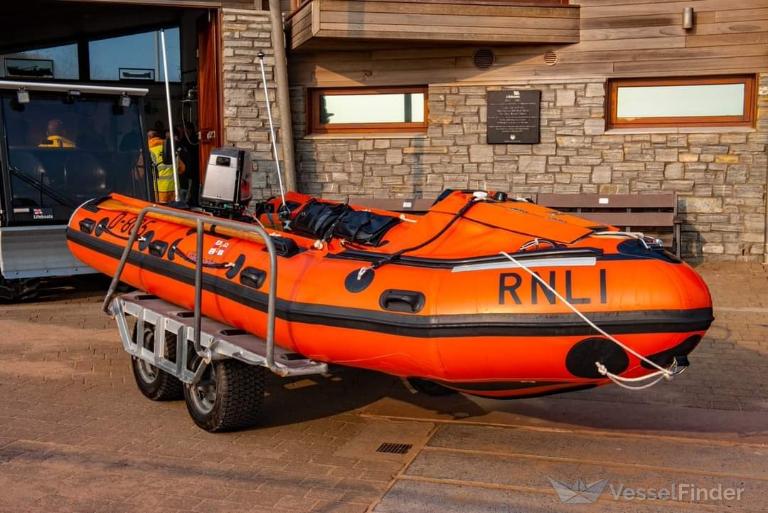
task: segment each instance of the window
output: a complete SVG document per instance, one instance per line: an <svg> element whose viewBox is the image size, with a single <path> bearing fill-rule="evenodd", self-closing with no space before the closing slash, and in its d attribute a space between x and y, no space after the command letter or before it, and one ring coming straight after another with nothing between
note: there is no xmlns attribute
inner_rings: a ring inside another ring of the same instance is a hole
<svg viewBox="0 0 768 513"><path fill-rule="evenodd" d="M661 79L619 79L610 81L608 94L610 114L610 126L618 128L626 127L715 126L751 126L754 120L755 104L755 77L751 75L704 77Z"/></svg>
<svg viewBox="0 0 768 513"><path fill-rule="evenodd" d="M321 89L313 90L309 94L311 126L312 133L357 133L391 131L425 131L427 126L427 86L413 87Z"/></svg>
<svg viewBox="0 0 768 513"><path fill-rule="evenodd" d="M160 82L164 80L162 55L162 50L159 30L141 33L90 41L89 46L90 74L92 80L115 81L155 81ZM169 81L174 82L181 82L180 36L178 28L165 29L167 55L168 59Z"/></svg>
<svg viewBox="0 0 768 513"><path fill-rule="evenodd" d="M74 98L54 93L30 91L30 103L18 104L15 91L7 90L0 93L0 112L6 132L4 141L10 180L11 214L16 222L34 222L51 220L65 224L74 209L88 199L102 196L113 191L141 198L148 197L147 178L144 166L143 135L141 131L141 107L135 99L128 107L117 107L117 96L83 94Z"/></svg>
<svg viewBox="0 0 768 513"><path fill-rule="evenodd" d="M28 50L0 56L2 63L0 67L0 77L19 80L38 79L52 79L75 80L79 78L77 45L73 43L59 46L32 50Z"/></svg>

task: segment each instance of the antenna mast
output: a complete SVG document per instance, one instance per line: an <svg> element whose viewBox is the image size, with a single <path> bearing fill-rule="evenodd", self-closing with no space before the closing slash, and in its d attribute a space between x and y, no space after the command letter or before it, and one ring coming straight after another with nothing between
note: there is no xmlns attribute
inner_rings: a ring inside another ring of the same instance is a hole
<svg viewBox="0 0 768 513"><path fill-rule="evenodd" d="M160 32L162 55L167 112L171 150L171 159L173 171L174 187L175 189L174 196L176 203L180 202L180 184L176 156L175 142L173 128L173 120L171 108L171 101L167 60L166 44L165 35L165 30L161 28Z"/></svg>
<svg viewBox="0 0 768 513"><path fill-rule="evenodd" d="M267 113L270 131L274 159L276 167L278 180L283 207L287 208L285 196L285 191L283 183L281 167L272 115L268 90L264 64L265 53L261 51L257 55L259 59Z"/></svg>

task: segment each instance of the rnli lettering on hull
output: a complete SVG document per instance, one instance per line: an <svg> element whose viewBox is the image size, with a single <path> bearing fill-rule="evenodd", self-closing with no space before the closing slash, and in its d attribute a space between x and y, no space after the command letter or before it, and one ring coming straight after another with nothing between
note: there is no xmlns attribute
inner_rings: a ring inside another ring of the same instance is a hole
<svg viewBox="0 0 768 513"><path fill-rule="evenodd" d="M535 273L572 304L607 304L608 300L607 281L607 273L605 269L600 269L597 276L590 276L590 280L595 280L594 286L590 286L588 290L595 291L590 294L582 293L578 290L585 290L589 280L585 277L579 276L579 282L575 284L572 270L558 271L553 270L546 273ZM528 302L535 305L544 302L555 304L558 300L556 296L541 283L530 276L516 272L500 273L499 278L498 300L500 305L508 304L509 301L518 305Z"/></svg>

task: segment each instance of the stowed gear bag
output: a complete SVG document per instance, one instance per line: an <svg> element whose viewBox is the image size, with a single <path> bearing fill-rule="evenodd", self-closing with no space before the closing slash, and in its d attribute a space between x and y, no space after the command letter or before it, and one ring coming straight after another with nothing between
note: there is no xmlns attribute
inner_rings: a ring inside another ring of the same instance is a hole
<svg viewBox="0 0 768 513"><path fill-rule="evenodd" d="M311 199L298 213L291 223L291 230L302 235L325 240L331 236L335 225L339 221L341 216L350 208L344 204L333 204L321 202Z"/></svg>
<svg viewBox="0 0 768 513"><path fill-rule="evenodd" d="M366 211L357 211L349 209L341 218L334 228L333 236L361 244L376 246L380 245L384 236L391 228L400 223L400 218L377 214Z"/></svg>
<svg viewBox="0 0 768 513"><path fill-rule="evenodd" d="M345 204L335 204L319 202L313 199L305 205L292 222L291 227L292 231L310 237L326 240L332 237L336 237L360 244L376 246L380 245L383 237L390 229L400 222L400 218L363 211L356 211Z"/></svg>

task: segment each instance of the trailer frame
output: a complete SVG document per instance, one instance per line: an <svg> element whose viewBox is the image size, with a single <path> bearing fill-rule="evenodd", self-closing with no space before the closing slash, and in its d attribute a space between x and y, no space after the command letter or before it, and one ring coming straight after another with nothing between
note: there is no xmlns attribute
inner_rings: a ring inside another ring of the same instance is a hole
<svg viewBox="0 0 768 513"><path fill-rule="evenodd" d="M201 380L209 367L213 366L207 374L215 377L214 394L228 394L227 404L250 405L260 407L263 391L263 375L254 380L247 377L247 371L230 372L227 379L221 379L222 372L213 372L217 365L227 365L233 360L249 366L268 370L279 377L288 377L327 374L328 364L315 361L275 345L275 332L278 260L274 244L269 234L260 225L249 225L200 213L183 211L152 205L143 208L138 214L102 305L103 310L115 318L124 350L134 358L134 365L148 364L166 374L162 379L175 378L184 384L184 394L190 414L197 425L211 432L246 427L252 424L255 417L246 417L248 421L243 421L243 413L236 408L231 408L223 413L217 409L215 419L208 418L211 412L201 412L193 399L194 388L201 386ZM204 237L206 232L213 233L218 226L254 233L264 241L269 258L266 336L262 338L204 316L202 312L203 290ZM142 240L140 231L145 217L152 214L169 215L195 223L196 253L193 259L195 264L194 305L192 310L169 303L151 294L135 292L120 295L116 294L124 270L135 244ZM243 390L242 383L259 383L256 390ZM153 335L151 347L147 347L144 334L148 332ZM232 381L239 375L245 376L239 384ZM170 343L175 344L174 351L167 351ZM134 373L140 388L139 376ZM173 353L173 359L166 357ZM136 321L131 330L132 320ZM158 396L155 400L165 400Z"/></svg>

